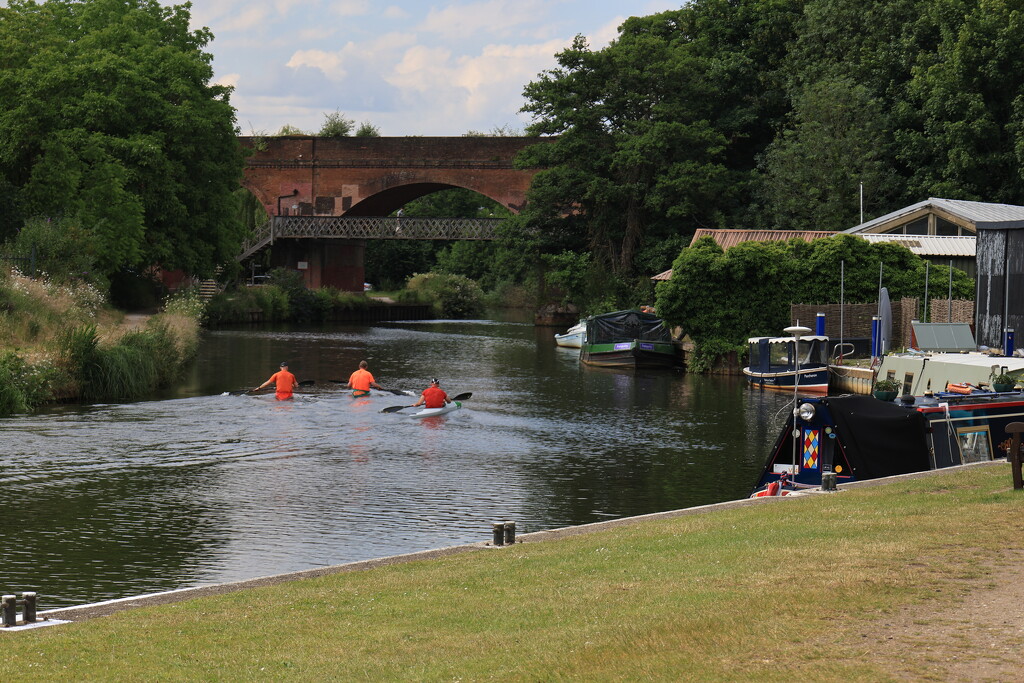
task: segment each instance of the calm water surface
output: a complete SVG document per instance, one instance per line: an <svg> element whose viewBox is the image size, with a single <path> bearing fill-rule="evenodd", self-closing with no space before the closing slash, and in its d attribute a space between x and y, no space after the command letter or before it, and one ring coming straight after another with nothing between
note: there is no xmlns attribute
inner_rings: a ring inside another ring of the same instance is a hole
<svg viewBox="0 0 1024 683"><path fill-rule="evenodd" d="M432 321L294 331L258 329L208 332L189 378L164 397L139 403L62 407L41 414L0 419L4 541L0 564L0 591L39 591L41 610L151 592L248 578L489 539L492 521L515 520L520 533L735 499L748 495L792 398L747 390L739 378L702 377L663 372L618 372L580 366L575 351L554 347L552 329L494 321ZM345 379L363 358L383 387L420 391L436 375L448 393L474 392L462 410L426 421L379 412L381 408L415 400L387 394L355 400L331 379ZM276 402L272 396L229 396L223 392L252 387L267 379L284 359L299 378L318 381L291 402Z"/></svg>

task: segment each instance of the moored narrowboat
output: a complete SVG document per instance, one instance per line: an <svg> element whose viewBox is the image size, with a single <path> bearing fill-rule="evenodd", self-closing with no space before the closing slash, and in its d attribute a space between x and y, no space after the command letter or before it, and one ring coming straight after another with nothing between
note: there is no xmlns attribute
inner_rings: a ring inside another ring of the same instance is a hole
<svg viewBox="0 0 1024 683"><path fill-rule="evenodd" d="M752 387L793 391L796 387L800 392L824 394L828 392L829 384L828 344L830 339L826 336L789 336L785 337L755 337L748 339L749 361L743 372Z"/></svg>
<svg viewBox="0 0 1024 683"><path fill-rule="evenodd" d="M586 324L586 332L581 347L580 360L587 365L622 368L672 368L682 365L681 353L661 319L654 314L633 310L626 310L588 317Z"/></svg>
<svg viewBox="0 0 1024 683"><path fill-rule="evenodd" d="M781 479L785 484L778 493L821 486L823 474L834 474L837 484L1005 458L1010 442L1005 430L1009 423L1024 420L1024 391L982 392L966 395L944 392L918 397L907 395L894 403L867 396L804 397L783 428L770 453L755 488L755 495Z"/></svg>

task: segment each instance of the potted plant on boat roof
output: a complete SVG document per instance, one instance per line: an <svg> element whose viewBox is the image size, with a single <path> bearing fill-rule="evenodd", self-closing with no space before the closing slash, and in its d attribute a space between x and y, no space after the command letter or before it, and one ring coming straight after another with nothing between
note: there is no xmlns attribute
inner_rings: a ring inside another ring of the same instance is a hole
<svg viewBox="0 0 1024 683"><path fill-rule="evenodd" d="M1005 372L997 374L994 371L990 376L993 390L997 392L1003 392L1012 391L1017 381L1015 377Z"/></svg>
<svg viewBox="0 0 1024 683"><path fill-rule="evenodd" d="M897 397L902 386L901 382L893 378L889 378L876 381L873 390L873 396L879 400L888 401L893 401Z"/></svg>

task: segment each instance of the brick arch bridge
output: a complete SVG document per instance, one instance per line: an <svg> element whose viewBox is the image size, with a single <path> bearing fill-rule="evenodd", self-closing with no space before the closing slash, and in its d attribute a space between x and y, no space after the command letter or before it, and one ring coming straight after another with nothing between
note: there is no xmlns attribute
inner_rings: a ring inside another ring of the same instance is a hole
<svg viewBox="0 0 1024 683"><path fill-rule="evenodd" d="M333 286L343 290L362 291L365 238L416 238L416 231L356 232L336 226L360 224L351 218L387 216L412 200L443 189L463 188L478 192L517 213L522 209L533 172L514 169L512 161L520 150L541 140L535 137L364 137L324 138L309 136L286 136L269 138L241 137L242 144L252 151L244 169L243 185L261 202L272 219L263 236L249 245L242 257L248 257L272 243L271 266L299 269L310 287Z"/></svg>

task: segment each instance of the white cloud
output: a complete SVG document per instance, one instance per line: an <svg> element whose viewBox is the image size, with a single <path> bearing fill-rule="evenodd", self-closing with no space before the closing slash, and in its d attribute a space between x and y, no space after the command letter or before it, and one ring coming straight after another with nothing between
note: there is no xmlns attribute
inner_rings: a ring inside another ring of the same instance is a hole
<svg viewBox="0 0 1024 683"><path fill-rule="evenodd" d="M330 52L315 50L302 50L295 52L286 64L289 68L311 67L319 70L333 80L341 80L348 74L343 67L343 62L341 54L337 52Z"/></svg>
<svg viewBox="0 0 1024 683"><path fill-rule="evenodd" d="M237 73L231 73L229 74L225 74L217 78L212 82L216 85L227 86L234 88L236 88L241 80L241 75Z"/></svg>
<svg viewBox="0 0 1024 683"><path fill-rule="evenodd" d="M330 5L330 11L334 14L342 16L362 16L370 13L370 3L366 0L334 0Z"/></svg>
<svg viewBox="0 0 1024 683"><path fill-rule="evenodd" d="M411 15L405 10L399 6L391 5L384 10L382 16L385 18L391 20L407 19Z"/></svg>
<svg viewBox="0 0 1024 683"><path fill-rule="evenodd" d="M548 13L544 3L538 0L487 0L483 2L460 4L451 4L440 9L432 7L426 18L417 28L422 31L439 35L447 39L463 40L468 38L491 35L496 36L508 36L517 33L522 26L543 23L543 17Z"/></svg>

